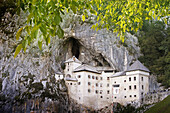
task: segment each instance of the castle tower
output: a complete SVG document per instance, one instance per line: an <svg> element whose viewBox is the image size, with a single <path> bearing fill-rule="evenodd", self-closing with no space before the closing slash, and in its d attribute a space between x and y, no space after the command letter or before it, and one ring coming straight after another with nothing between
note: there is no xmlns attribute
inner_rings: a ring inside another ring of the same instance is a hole
<svg viewBox="0 0 170 113"><path fill-rule="evenodd" d="M75 69L81 65L82 64L81 61L79 61L74 55L73 57L69 59L66 61L65 62L66 67L65 67L64 71L66 78L68 76L72 78L73 77L73 73L74 69Z"/></svg>

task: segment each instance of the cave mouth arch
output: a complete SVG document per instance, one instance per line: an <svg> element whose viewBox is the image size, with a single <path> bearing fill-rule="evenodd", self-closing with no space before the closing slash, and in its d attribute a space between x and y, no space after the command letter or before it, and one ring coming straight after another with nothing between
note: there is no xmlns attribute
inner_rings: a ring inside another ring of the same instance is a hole
<svg viewBox="0 0 170 113"><path fill-rule="evenodd" d="M70 44L71 42L71 50L72 56L74 56L78 59L79 59L80 53L80 49L81 45L78 40L73 37L70 37L68 41L69 41Z"/></svg>

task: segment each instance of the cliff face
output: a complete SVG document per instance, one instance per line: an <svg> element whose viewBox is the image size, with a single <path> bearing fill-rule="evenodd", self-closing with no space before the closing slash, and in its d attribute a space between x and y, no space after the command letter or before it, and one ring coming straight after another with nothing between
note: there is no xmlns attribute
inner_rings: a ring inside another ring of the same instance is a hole
<svg viewBox="0 0 170 113"><path fill-rule="evenodd" d="M137 37L134 36L128 33L125 35L126 39L124 44L121 44L121 42L117 36L118 35L112 32L114 31L109 31L105 29L100 29L102 30L95 31L91 28L92 26L95 22L93 18L96 18L92 16L88 17L91 19L89 19L84 22L81 21L81 17L80 17L76 15L71 16L71 14L69 15L64 16L64 21L62 25L65 30L65 40L69 40L69 39L73 41L68 41L68 50L66 56L67 59L73 55L77 56L80 60L84 62L95 66L96 65L106 66L107 65L112 67L119 71L120 71L124 70L125 66L124 67L125 61L125 53L127 57L127 63L130 64L132 60L137 58L140 54L140 48L137 46L138 42ZM73 19L70 19L70 15L71 17ZM76 52L74 54L74 51L78 51ZM70 51L73 50L73 52Z"/></svg>
<svg viewBox="0 0 170 113"><path fill-rule="evenodd" d="M51 43L48 47L44 44L42 52L38 48L36 42L27 48L26 53L22 52L14 59L14 55L15 49L18 43L15 39L15 35L20 26L22 26L25 20L24 13L20 17L15 14L14 15L9 12L5 12L5 13L1 19L0 36L0 83L1 89L0 94L1 98L0 99L1 103L0 104L2 111L7 110L12 111L13 105L17 103L20 104L26 102L27 104L27 99L41 98L41 101L52 99L56 101L56 103L62 103L63 107L65 106L64 110L65 109L69 108L70 105L68 101L67 89L63 81L55 81L55 73L64 71L61 68L64 61L74 55L81 61L88 64L95 66L110 66L114 68L119 71L124 70L125 66L125 56L127 56L127 61L129 65L132 60L136 58L140 55L137 38L127 33L126 37L128 37L123 47L120 42L116 34L112 33L112 31L108 31L104 29L96 31L92 30L91 27L94 22L92 18L84 22L81 22L81 18L79 16L70 14L64 16L62 26L65 32L65 36L62 40L55 37L51 39Z"/></svg>

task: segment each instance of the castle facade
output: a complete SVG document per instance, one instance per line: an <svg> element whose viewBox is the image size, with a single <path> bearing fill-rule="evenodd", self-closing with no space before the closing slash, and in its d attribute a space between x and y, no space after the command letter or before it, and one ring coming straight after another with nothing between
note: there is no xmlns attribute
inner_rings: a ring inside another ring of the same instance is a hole
<svg viewBox="0 0 170 113"><path fill-rule="evenodd" d="M134 102L141 103L145 94L149 93L149 73L150 71L139 61L138 60L133 63L126 71L118 72L117 73L115 69L108 67L94 67L86 64L82 64L82 62L78 60L75 56L74 56L66 61L65 62L65 67L66 65L64 72L66 84L68 88L68 92L69 96L80 104L81 104L90 108L96 109L100 109L104 107L109 105L114 102L117 102L123 105L126 105L127 103Z"/></svg>

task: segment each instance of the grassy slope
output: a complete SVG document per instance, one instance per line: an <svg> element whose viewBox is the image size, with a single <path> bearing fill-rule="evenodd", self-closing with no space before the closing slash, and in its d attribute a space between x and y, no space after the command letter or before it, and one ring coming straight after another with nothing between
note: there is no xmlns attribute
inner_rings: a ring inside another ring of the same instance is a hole
<svg viewBox="0 0 170 113"><path fill-rule="evenodd" d="M170 113L170 95L167 97L162 101L156 104L144 113Z"/></svg>

